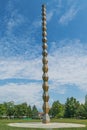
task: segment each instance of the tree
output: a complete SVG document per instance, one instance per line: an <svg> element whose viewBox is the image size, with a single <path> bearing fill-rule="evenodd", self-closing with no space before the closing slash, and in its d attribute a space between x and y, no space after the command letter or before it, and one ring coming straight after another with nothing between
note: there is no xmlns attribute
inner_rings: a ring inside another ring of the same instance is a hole
<svg viewBox="0 0 87 130"><path fill-rule="evenodd" d="M86 105L83 104L79 105L79 106L77 110L77 113L76 114L77 118L86 118L86 115L85 106Z"/></svg>
<svg viewBox="0 0 87 130"><path fill-rule="evenodd" d="M69 98L67 98L67 100L65 104L65 117L76 117L77 109L78 109L80 105L79 101L75 101L77 100L73 97Z"/></svg>
<svg viewBox="0 0 87 130"><path fill-rule="evenodd" d="M84 103L85 107L84 105L85 109L85 116L87 120L87 94L85 97L85 105Z"/></svg>
<svg viewBox="0 0 87 130"><path fill-rule="evenodd" d="M30 118L32 118L32 110L30 104L27 109L27 116Z"/></svg>
<svg viewBox="0 0 87 130"><path fill-rule="evenodd" d="M32 118L38 118L38 111L36 106L34 105L32 108Z"/></svg>
<svg viewBox="0 0 87 130"><path fill-rule="evenodd" d="M85 105L87 105L87 94L85 97Z"/></svg>
<svg viewBox="0 0 87 130"><path fill-rule="evenodd" d="M22 116L27 116L27 103L23 103L19 106L21 107Z"/></svg>
<svg viewBox="0 0 87 130"><path fill-rule="evenodd" d="M54 101L52 105L52 108L50 110L50 115L53 117L58 118L63 117L64 113L64 105L63 105L58 101Z"/></svg>
<svg viewBox="0 0 87 130"><path fill-rule="evenodd" d="M5 116L6 116L6 111L7 113L6 108L4 104L0 104L0 117Z"/></svg>
<svg viewBox="0 0 87 130"><path fill-rule="evenodd" d="M20 117L27 116L27 110L28 106L27 108L27 103L23 103L21 104L15 105L15 115L16 117Z"/></svg>
<svg viewBox="0 0 87 130"><path fill-rule="evenodd" d="M15 112L14 106L14 102L12 101L10 102L4 102L4 104L3 104L6 110L6 115L10 117L13 116L14 116L14 110Z"/></svg>

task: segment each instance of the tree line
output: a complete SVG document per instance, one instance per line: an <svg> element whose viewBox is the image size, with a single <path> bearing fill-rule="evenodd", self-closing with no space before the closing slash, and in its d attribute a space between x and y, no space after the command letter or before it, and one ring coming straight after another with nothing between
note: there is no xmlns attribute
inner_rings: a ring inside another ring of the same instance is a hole
<svg viewBox="0 0 87 130"><path fill-rule="evenodd" d="M80 118L87 119L87 94L85 97L85 102L86 103L82 104L73 97L67 98L65 104L61 104L58 100L53 102L53 103L50 109L49 114L51 118ZM32 118L36 119L40 117L38 115L39 112L36 106L34 105L32 108L29 104L28 106L27 103L23 103L16 105L15 106L14 102L5 102L2 104L0 104L0 118L6 118L4 117L9 118Z"/></svg>
<svg viewBox="0 0 87 130"><path fill-rule="evenodd" d="M36 106L34 105L32 108L29 104L28 106L26 102L24 103L20 103L22 104L15 105L13 101L10 102L5 102L2 104L0 104L0 118L27 118L25 117L30 118L37 118L38 116L38 110Z"/></svg>
<svg viewBox="0 0 87 130"><path fill-rule="evenodd" d="M82 104L78 101L77 102L76 98L72 97L68 98L67 99L65 103L66 104L62 104L58 101L54 101L51 108L49 114L50 112L50 115L54 118L76 118L87 119L87 94L85 97L85 102L86 103Z"/></svg>

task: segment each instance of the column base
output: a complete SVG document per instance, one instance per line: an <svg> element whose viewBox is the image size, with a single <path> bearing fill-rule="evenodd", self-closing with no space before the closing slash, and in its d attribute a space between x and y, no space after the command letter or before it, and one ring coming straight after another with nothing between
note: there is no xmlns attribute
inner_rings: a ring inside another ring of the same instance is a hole
<svg viewBox="0 0 87 130"><path fill-rule="evenodd" d="M48 114L44 114L42 121L42 123L47 123L45 124L50 123L50 118Z"/></svg>

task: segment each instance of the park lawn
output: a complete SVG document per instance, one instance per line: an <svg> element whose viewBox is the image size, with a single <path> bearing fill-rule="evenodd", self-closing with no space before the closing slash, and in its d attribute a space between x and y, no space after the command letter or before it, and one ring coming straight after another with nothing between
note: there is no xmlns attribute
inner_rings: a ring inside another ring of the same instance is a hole
<svg viewBox="0 0 87 130"><path fill-rule="evenodd" d="M15 120L17 119L13 120L8 120L4 119L6 120L0 120L0 130L46 130L48 129L43 129L37 128L33 129L35 128L23 128L11 127L6 124L12 123L15 122L13 123L20 122L33 122L37 121L37 122L41 120ZM60 128L60 130L87 130L87 125L87 120L83 120L73 119L52 119L51 122L59 122L63 123L61 122L66 123L76 123L85 124L86 126L85 128ZM57 129L50 129L53 130L59 130L59 128ZM48 130L50 130L49 128Z"/></svg>

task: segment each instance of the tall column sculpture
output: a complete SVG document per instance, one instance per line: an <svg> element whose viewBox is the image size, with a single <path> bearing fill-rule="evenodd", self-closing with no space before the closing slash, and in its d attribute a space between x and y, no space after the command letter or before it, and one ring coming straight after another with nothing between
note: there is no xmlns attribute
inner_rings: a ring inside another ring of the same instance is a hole
<svg viewBox="0 0 87 130"><path fill-rule="evenodd" d="M43 108L44 114L42 122L45 123L49 123L50 122L50 118L48 114L49 112L49 106L48 102L49 98L48 91L49 86L48 85L48 63L47 54L48 56L47 49L47 37L46 39L47 34L46 29L47 31L46 24L46 6L44 5L42 5L42 44L43 42L42 49L43 49L42 53L43 59L42 57L43 68L42 66L43 74L42 78L43 80L43 86L42 84L43 90L43 102L44 100Z"/></svg>

